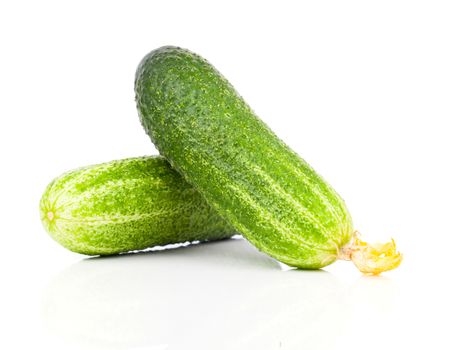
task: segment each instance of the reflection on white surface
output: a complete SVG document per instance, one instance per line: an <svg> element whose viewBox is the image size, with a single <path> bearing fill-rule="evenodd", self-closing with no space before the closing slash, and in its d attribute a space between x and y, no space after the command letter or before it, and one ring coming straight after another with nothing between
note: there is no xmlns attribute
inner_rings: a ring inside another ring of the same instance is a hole
<svg viewBox="0 0 452 350"><path fill-rule="evenodd" d="M338 348L342 333L346 330L352 309L350 302L352 298L359 301L360 295L374 296L376 300L387 300L389 296L377 293L392 293L383 279L371 279L364 277L351 289L330 273L323 271L282 270L278 263L258 252L244 240L230 240L170 250L105 258L86 259L66 269L50 283L45 294L43 305L43 315L45 323L50 332L76 348L143 349L312 349ZM377 305L374 300L367 304Z"/></svg>

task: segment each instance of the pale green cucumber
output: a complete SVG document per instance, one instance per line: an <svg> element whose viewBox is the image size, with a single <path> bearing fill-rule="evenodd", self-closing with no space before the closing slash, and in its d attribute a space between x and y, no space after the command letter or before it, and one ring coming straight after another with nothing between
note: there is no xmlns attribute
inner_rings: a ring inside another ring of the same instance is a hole
<svg viewBox="0 0 452 350"><path fill-rule="evenodd" d="M285 144L258 118L225 78L203 58L187 50L174 47L163 47L153 51L142 60L136 72L135 89L137 106L143 126L159 150L170 162L204 197L211 206L258 248L280 261L292 266L309 269L320 268L332 263L337 259L351 259L360 270L366 273L377 273L397 267L402 258L396 251L394 242L372 246L361 241L354 231L351 217L343 200L327 182L322 178L301 158Z"/></svg>
<svg viewBox="0 0 452 350"><path fill-rule="evenodd" d="M65 247L75 252L91 255L107 255L181 242L215 240L231 237L235 232L205 201L161 156L124 159L78 169L66 173L52 181L44 192L40 202L40 210L42 222L52 238Z"/></svg>

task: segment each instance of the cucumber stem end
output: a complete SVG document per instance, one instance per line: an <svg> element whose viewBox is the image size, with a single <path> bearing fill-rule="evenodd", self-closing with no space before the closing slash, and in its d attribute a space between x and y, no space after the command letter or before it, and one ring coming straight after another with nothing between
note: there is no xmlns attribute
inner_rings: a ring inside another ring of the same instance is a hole
<svg viewBox="0 0 452 350"><path fill-rule="evenodd" d="M53 211L48 211L47 213L47 217L49 221L52 221L54 219L55 215Z"/></svg>

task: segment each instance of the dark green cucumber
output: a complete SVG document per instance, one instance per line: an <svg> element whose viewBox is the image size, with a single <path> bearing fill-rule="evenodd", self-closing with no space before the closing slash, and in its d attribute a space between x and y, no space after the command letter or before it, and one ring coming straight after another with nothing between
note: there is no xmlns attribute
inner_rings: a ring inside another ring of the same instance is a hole
<svg viewBox="0 0 452 350"><path fill-rule="evenodd" d="M51 182L42 197L40 204L41 219L46 229L55 240L65 247L76 252L91 255L106 255L148 248L153 246L192 241L216 240L230 237L235 233L234 229L215 213L205 201L168 163L164 158L156 156L125 159L78 169L66 173Z"/></svg>
<svg viewBox="0 0 452 350"><path fill-rule="evenodd" d="M226 79L211 65L201 57L187 50L174 47L163 47L149 53L142 61L137 70L135 83L136 101L142 124L158 149L170 162L205 198L212 207L258 248L286 264L302 268L319 268L334 262L340 254L341 248L351 241L353 234L352 221L343 199L310 166L285 144L259 119Z"/></svg>

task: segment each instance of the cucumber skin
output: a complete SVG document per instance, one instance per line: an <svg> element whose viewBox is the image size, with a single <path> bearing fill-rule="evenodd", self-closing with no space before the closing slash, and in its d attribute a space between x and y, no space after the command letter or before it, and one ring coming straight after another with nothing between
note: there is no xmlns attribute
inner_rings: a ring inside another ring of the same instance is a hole
<svg viewBox="0 0 452 350"><path fill-rule="evenodd" d="M175 47L167 46L150 52L138 66L135 79L136 102L142 125L160 152L205 198L210 205L259 249L280 261L292 266L309 269L322 268L338 259L339 250L351 240L353 229L351 217L341 197L302 159L286 145L258 118L225 78L203 58L187 50Z"/></svg>
<svg viewBox="0 0 452 350"><path fill-rule="evenodd" d="M164 158L157 156L124 159L77 169L66 173L52 181L45 190L40 202L41 221L52 238L68 249L78 253L90 255L109 255L161 245L191 241L217 240L231 237L237 232L222 219L186 181L174 170Z"/></svg>

